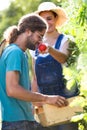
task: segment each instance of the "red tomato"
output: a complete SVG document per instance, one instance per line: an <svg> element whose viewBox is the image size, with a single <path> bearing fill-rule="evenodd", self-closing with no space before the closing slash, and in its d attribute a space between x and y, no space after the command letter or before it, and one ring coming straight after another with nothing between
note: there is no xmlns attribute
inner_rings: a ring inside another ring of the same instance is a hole
<svg viewBox="0 0 87 130"><path fill-rule="evenodd" d="M38 48L41 52L46 50L47 48L47 47L44 43L40 43L38 47Z"/></svg>

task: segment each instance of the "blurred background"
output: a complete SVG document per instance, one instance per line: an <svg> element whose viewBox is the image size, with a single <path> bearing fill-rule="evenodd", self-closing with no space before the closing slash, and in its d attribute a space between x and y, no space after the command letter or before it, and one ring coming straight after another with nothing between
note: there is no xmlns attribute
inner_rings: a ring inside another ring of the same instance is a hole
<svg viewBox="0 0 87 130"><path fill-rule="evenodd" d="M3 33L7 27L11 26L12 25L17 25L18 21L19 21L20 17L26 14L36 11L38 6L41 2L50 1L54 2L57 6L59 6L63 7L66 11L69 17L69 21L68 22L64 27L58 29L66 34L71 35L75 38L75 42L78 48L78 50L73 46L71 46L72 51L73 49L73 54L71 58L72 59L69 59L68 63L72 63L73 64L68 64L68 66L63 65L65 78L66 78L68 82L66 84L68 88L69 88L75 85L75 84L78 85L78 86L80 90L80 96L81 94L84 98L83 97L82 101L79 101L81 106L83 107L84 111L74 118L73 117L73 121L79 121L79 130L86 130L87 128L87 0L4 0L0 2L0 42L2 41L3 37ZM30 67L31 69L31 57L29 53L29 51L27 51L29 57ZM32 71L30 71L30 75L32 79ZM76 60L77 61L73 62L75 58ZM78 51L79 49L79 53Z"/></svg>

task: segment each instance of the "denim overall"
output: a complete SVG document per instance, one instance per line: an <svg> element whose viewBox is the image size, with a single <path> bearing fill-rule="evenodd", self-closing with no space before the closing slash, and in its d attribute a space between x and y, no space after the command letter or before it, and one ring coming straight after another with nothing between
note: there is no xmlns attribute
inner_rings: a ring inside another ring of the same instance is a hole
<svg viewBox="0 0 87 130"><path fill-rule="evenodd" d="M76 95L76 93L68 92L66 89L66 87L64 83L64 76L62 74L62 65L57 61L49 54L45 57L38 56L36 60L35 67L35 69L37 80L39 91L44 94L51 95L60 95L65 97L68 98ZM61 44L62 39L64 35L62 34L61 33L57 40L55 46L56 49L60 49L59 48Z"/></svg>

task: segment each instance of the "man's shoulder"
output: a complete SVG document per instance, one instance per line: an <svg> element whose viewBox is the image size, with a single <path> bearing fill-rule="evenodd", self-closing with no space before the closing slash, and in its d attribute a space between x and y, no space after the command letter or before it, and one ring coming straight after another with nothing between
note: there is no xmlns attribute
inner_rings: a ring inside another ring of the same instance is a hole
<svg viewBox="0 0 87 130"><path fill-rule="evenodd" d="M5 52L8 53L16 53L14 54L18 53L22 53L22 51L17 45L13 44L10 45L9 45L5 48Z"/></svg>

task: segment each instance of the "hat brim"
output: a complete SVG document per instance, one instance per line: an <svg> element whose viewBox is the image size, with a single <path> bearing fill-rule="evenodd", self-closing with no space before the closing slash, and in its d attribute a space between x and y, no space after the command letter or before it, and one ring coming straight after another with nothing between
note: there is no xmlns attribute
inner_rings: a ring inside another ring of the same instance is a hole
<svg viewBox="0 0 87 130"><path fill-rule="evenodd" d="M58 17L56 23L56 27L61 26L67 22L68 20L68 18L64 9L60 7L56 7L56 8L51 9L53 8L49 9L46 9L42 10L44 9L40 10L34 12L39 15L41 12L48 11L52 11L56 13Z"/></svg>

